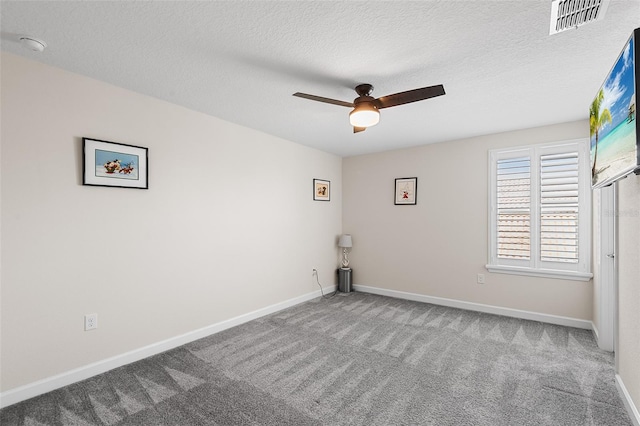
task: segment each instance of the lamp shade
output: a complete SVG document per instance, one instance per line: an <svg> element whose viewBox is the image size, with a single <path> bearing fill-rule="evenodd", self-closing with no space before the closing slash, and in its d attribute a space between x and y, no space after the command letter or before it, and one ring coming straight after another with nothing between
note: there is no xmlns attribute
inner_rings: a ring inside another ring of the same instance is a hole
<svg viewBox="0 0 640 426"><path fill-rule="evenodd" d="M350 125L357 127L369 127L375 125L379 122L379 118L380 114L376 106L369 102L362 102L357 104L350 114Z"/></svg>
<svg viewBox="0 0 640 426"><path fill-rule="evenodd" d="M344 234L340 236L340 238L338 244L339 247L347 248L351 248L352 246L352 239L350 234Z"/></svg>

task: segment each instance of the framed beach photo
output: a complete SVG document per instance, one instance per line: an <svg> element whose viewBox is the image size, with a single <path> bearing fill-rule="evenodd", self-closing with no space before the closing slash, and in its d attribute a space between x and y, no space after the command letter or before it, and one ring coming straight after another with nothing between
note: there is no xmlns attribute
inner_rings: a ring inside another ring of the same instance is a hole
<svg viewBox="0 0 640 426"><path fill-rule="evenodd" d="M417 177L410 177L408 178L396 178L395 181L394 204L397 205L416 205L417 185Z"/></svg>
<svg viewBox="0 0 640 426"><path fill-rule="evenodd" d="M330 181L326 180L317 179L313 179L313 190L314 192L313 199L317 201L330 201Z"/></svg>
<svg viewBox="0 0 640 426"><path fill-rule="evenodd" d="M106 186L126 188L148 189L148 148L88 138L83 138L83 185L98 186Z"/></svg>

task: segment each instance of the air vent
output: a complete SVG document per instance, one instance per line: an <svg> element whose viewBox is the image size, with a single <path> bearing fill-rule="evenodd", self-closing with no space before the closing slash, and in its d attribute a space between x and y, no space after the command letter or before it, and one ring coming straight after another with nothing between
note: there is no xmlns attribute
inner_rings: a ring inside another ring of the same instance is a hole
<svg viewBox="0 0 640 426"><path fill-rule="evenodd" d="M567 30L574 29L585 24L599 20L601 20L604 16L610 0L552 0L552 6L550 24L550 35L556 34Z"/></svg>

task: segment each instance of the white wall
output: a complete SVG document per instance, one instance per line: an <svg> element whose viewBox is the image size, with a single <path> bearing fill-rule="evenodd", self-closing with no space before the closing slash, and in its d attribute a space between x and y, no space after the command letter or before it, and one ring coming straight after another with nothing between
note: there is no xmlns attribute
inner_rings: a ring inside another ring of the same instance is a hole
<svg viewBox="0 0 640 426"><path fill-rule="evenodd" d="M617 360L618 372L637 410L640 410L640 176L631 175L618 183L618 249L617 253L619 269L618 277L619 299L619 323L617 349Z"/></svg>
<svg viewBox="0 0 640 426"><path fill-rule="evenodd" d="M343 231L353 235L353 248L350 256L355 284L476 303L591 321L593 291L591 282L550 279L491 273L486 270L488 243L487 235L488 221L488 149L566 140L588 137L588 126L586 120L569 123L479 137L382 153L344 158L343 163ZM395 177L418 177L417 206L394 206L393 199ZM477 284L477 273L485 273L486 285Z"/></svg>
<svg viewBox="0 0 640 426"><path fill-rule="evenodd" d="M336 239L341 231L341 158L148 97L9 54L2 53L1 203L2 237L1 307L2 335L0 388L2 392L317 290L310 270L317 267L324 285L333 284L337 256ZM141 190L82 186L82 136L149 147L149 190ZM329 179L332 183L331 203L312 201L312 178ZM99 329L83 332L83 315L89 313L99 313Z"/></svg>

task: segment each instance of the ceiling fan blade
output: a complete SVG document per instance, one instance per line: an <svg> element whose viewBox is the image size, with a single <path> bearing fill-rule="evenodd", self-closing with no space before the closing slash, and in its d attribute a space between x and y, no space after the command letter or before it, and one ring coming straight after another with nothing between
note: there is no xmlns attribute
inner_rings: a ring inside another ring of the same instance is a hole
<svg viewBox="0 0 640 426"><path fill-rule="evenodd" d="M405 104L423 100L439 96L444 95L445 91L443 85L436 85L433 86L421 88L384 96L376 99L376 105L379 109L391 107Z"/></svg>
<svg viewBox="0 0 640 426"><path fill-rule="evenodd" d="M360 132L362 132L366 130L366 127L358 127L354 126L353 128L353 132L354 134Z"/></svg>
<svg viewBox="0 0 640 426"><path fill-rule="evenodd" d="M320 102L337 105L352 108L354 107L354 104L350 102L347 102L319 96L297 92L292 95L294 96L303 98Z"/></svg>

